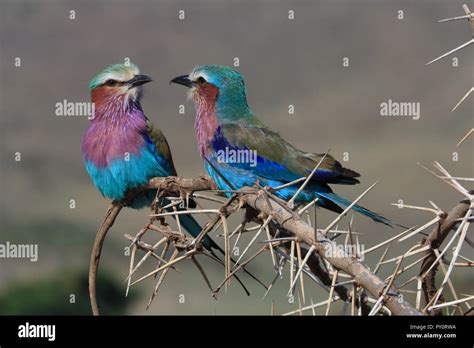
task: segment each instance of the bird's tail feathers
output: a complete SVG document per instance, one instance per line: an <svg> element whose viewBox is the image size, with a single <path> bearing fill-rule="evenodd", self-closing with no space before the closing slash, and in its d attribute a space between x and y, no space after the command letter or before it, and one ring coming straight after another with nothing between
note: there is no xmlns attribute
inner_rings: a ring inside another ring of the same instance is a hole
<svg viewBox="0 0 474 348"><path fill-rule="evenodd" d="M382 223L388 226L393 227L394 223L396 225L394 222L366 208L356 204L351 208L357 212L368 217L377 222ZM353 202L333 192L329 193L323 193L317 192L318 196L322 196L322 197L339 206L346 208Z"/></svg>

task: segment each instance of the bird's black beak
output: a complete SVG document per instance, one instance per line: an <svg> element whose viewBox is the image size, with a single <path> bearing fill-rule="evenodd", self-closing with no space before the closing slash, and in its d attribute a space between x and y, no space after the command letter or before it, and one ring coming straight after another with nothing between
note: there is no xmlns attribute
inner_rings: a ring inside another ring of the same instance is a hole
<svg viewBox="0 0 474 348"><path fill-rule="evenodd" d="M132 88L139 86L152 81L152 80L149 76L143 75L136 75L131 79L126 82L126 83L129 87L129 89Z"/></svg>
<svg viewBox="0 0 474 348"><path fill-rule="evenodd" d="M173 83L179 84L187 87L190 88L193 86L193 82L189 79L189 75L183 75L173 78L170 82L170 84Z"/></svg>

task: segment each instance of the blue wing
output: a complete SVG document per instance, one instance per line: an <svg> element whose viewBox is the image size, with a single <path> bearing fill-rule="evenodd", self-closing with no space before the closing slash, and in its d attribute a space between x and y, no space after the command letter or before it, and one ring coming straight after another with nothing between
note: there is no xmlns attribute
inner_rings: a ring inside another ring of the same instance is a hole
<svg viewBox="0 0 474 348"><path fill-rule="evenodd" d="M239 152L243 154L248 153L248 157L254 161L225 161L228 165L248 171L259 177L278 181L289 182L310 174L323 155L303 152L295 148L276 133L263 126L235 124L223 124L217 131L211 145L213 152L217 155L224 152ZM331 156L327 155L312 178L314 182L322 183L355 184L359 182L356 178L359 174L349 169L345 168Z"/></svg>

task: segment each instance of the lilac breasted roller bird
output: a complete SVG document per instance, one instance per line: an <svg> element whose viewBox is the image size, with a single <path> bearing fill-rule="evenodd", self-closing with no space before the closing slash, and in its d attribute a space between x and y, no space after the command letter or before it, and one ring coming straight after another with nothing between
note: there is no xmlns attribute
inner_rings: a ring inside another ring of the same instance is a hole
<svg viewBox="0 0 474 348"><path fill-rule="evenodd" d="M196 108L195 131L199 153L204 160L205 169L221 190L229 190L238 189L244 186L253 186L257 181L261 186L277 187L308 176L325 155L301 151L290 144L277 133L265 126L250 109L247 102L245 85L241 74L229 67L216 65L196 66L189 75L178 76L170 81L190 88L189 94ZM318 197L317 205L335 212L340 213L353 202L333 192L328 184L342 184L351 185L359 183L358 178L360 174L343 166L330 155L327 155L302 191L297 197L295 203L300 204L310 202ZM392 222L384 217L359 205L354 205L352 209L374 220L391 226ZM300 185L293 185L275 191L276 196L288 201L297 191Z"/></svg>
<svg viewBox="0 0 474 348"><path fill-rule="evenodd" d="M151 78L145 75L141 75L138 66L131 64L116 64L107 68L93 78L90 84L91 98L95 106L95 113L82 141L82 149L86 169L94 184L103 196L121 202L129 191L145 185L154 177L176 176L177 174L167 140L161 130L152 124L145 114L140 103L142 96L142 85L151 82ZM138 209L151 205L156 195L156 189L140 192L131 202L128 207ZM190 215L180 215L180 223L194 238L203 230L196 220ZM203 241L203 246L207 249L217 258L213 250L224 251L207 235ZM241 283L247 293L245 286Z"/></svg>

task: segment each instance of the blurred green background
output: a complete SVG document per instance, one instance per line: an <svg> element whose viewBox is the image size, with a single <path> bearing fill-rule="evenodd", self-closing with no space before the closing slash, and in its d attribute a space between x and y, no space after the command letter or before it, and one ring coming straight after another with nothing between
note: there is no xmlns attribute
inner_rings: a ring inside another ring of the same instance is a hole
<svg viewBox="0 0 474 348"><path fill-rule="evenodd" d="M363 200L363 204L406 226L424 223L433 217L429 214L390 206L401 198L407 204L427 206L430 199L443 209L449 210L461 199L460 195L415 164L439 161L455 176L468 177L473 175L472 137L457 149L455 144L473 125L473 96L451 114L451 109L472 85L473 48L469 47L455 54L460 64L455 68L451 57L426 67L426 62L470 39L470 27L465 21L437 24L435 20L464 14L461 7L465 0L425 1L328 1L170 1L10 1L0 0L1 78L1 203L0 243L33 243L39 245L39 260L34 263L28 260L0 259L0 314L89 314L86 275L93 238L109 203L93 187L83 167L80 142L89 121L84 117L55 117L55 103L64 101L89 101L89 80L106 66L129 58L141 68L141 72L154 77L154 82L146 86L142 105L148 117L163 129L171 146L176 167L181 176L196 177L204 171L195 146L193 129L194 109L183 89L167 83L171 78L189 72L197 64L233 64L236 56L240 62L238 70L245 76L249 105L261 119L298 148L323 153L330 147L332 155L341 160L346 151L350 160L343 164L362 173L361 185L354 187L335 187L337 192L352 199L378 179L380 184ZM124 298L128 261L123 249L129 244L122 235L136 233L146 221L147 211L123 210L105 242L98 285L100 303L104 314L268 314L273 300L276 315L297 308L286 297L289 282L287 273L262 302L264 290L244 275L253 296L247 297L235 283L215 301L191 262L179 266L180 273L171 271L157 299L146 313L145 306L154 286L152 279L133 289L128 298ZM359 240L366 248L399 232L356 215L354 229L364 233ZM421 119L380 117L379 105L388 99L421 103ZM474 275L471 269L459 269L454 278L460 293L473 294ZM269 255L264 254L249 268L268 283L274 276ZM306 298L317 302L327 298L327 293L307 281ZM222 279L224 270L204 260L214 286ZM320 211L318 216L321 226L335 217L331 212ZM472 259L472 249L465 245L460 253ZM407 248L409 243L392 248L390 256ZM381 269L381 276L394 272L391 265ZM381 255L377 252L366 261L372 265ZM350 67L342 67L343 57L349 57ZM180 103L186 106L185 116L178 113ZM185 10L185 20L178 20L179 10ZM295 20L288 20L288 10L294 10ZM287 114L290 103L296 108L293 115ZM21 162L14 161L16 151L21 153ZM16 57L21 58L21 67L14 67ZM404 20L397 19L399 9L404 12ZM68 207L71 199L76 201L75 210ZM76 303L70 303L70 294L75 294ZM69 18L71 9L75 12L75 20ZM453 152L458 152L458 161L453 161ZM184 303L179 302L179 295L185 295Z"/></svg>

